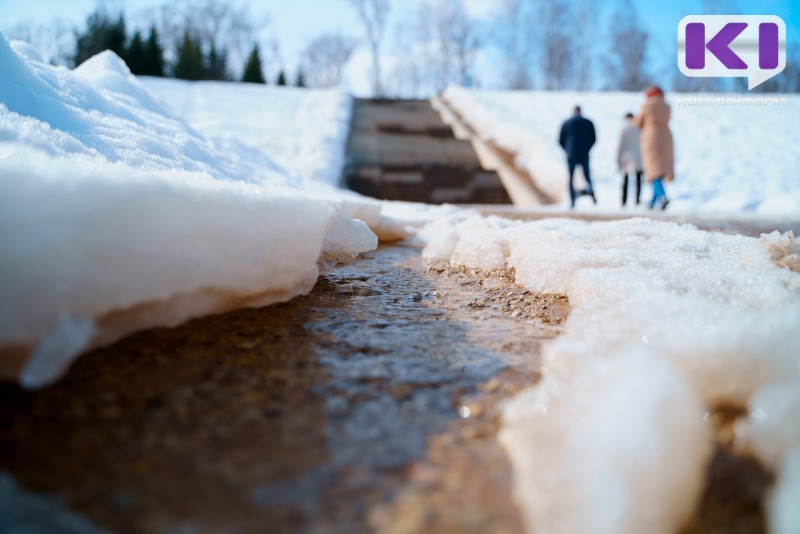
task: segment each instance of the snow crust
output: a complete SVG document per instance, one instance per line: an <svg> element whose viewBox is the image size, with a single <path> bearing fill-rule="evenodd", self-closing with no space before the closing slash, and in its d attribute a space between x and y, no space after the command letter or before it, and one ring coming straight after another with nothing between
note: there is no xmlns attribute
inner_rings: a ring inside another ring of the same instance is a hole
<svg viewBox="0 0 800 534"><path fill-rule="evenodd" d="M514 269L516 281L533 292L567 295L573 308L560 336L543 350L543 381L509 401L505 409L501 438L516 469L515 493L530 532L675 532L691 515L701 492L713 440L704 415L717 405L731 404L749 408L750 416L740 431L761 462L779 473L780 484L770 502L772 520L797 531L796 503L800 501L796 467L790 458L800 446L800 338L796 335L800 317L800 277L790 260L800 249L800 239L776 233L756 238L704 232L692 226L638 219L596 223L558 219L524 223L464 214L431 223L420 233L428 242L422 257L430 264L444 263L492 272Z"/></svg>
<svg viewBox="0 0 800 534"><path fill-rule="evenodd" d="M796 176L800 163L800 156L795 140L800 138L800 122L789 119L800 115L800 97L796 95L763 95L785 99L785 105L746 105L712 106L682 105L680 98L706 98L740 96L727 94L676 94L666 96L672 108L671 128L675 143L676 180L668 186L671 213L753 213L761 216L800 215L800 186ZM577 201L577 210L620 211L622 179L616 161L618 142L625 112L638 113L644 98L640 93L591 93L532 91L525 92L468 90L454 87L445 91L444 98L482 137L515 154L516 164L530 172L541 188L566 206L568 201L566 159L558 141L558 133L562 122L570 116L575 105L581 105L585 116L595 123L599 141L591 152L592 178L598 198L598 207L593 206L585 199ZM651 187L644 185L641 199L649 201L652 195ZM629 191L629 200L634 197L632 187ZM630 201L628 211L635 210Z"/></svg>
<svg viewBox="0 0 800 534"><path fill-rule="evenodd" d="M266 305L310 291L318 275L319 265L348 260L377 246L377 238L358 217L380 220L380 206L305 180L284 169L267 152L231 139L209 140L178 117L133 76L122 61L111 52L101 53L74 70L43 64L21 44L13 46L0 34L0 207L0 367L5 374L19 374L24 385L35 388L55 380L80 352L145 327L179 324L189 318L243 306Z"/></svg>

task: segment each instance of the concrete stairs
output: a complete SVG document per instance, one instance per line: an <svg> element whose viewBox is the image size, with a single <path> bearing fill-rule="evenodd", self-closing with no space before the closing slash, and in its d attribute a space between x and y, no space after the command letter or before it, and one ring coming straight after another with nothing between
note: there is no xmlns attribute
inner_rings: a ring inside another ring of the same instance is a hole
<svg viewBox="0 0 800 534"><path fill-rule="evenodd" d="M350 136L348 141L344 177L345 185L356 192L379 199L421 202L436 204L448 203L471 204L508 204L512 201L495 171L484 169L469 141L456 139L451 128L427 100L376 100L356 99L354 104Z"/></svg>

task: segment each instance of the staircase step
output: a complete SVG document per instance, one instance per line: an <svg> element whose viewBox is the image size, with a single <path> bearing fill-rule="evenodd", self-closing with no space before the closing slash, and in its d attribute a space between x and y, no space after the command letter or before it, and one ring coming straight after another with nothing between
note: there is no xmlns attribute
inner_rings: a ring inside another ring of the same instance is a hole
<svg viewBox="0 0 800 534"><path fill-rule="evenodd" d="M456 139L452 129L445 123L427 100L379 100L357 99L354 103L350 135L347 147L345 171L345 183L354 191L380 199L438 203L482 203L509 204L510 200L496 173L483 169L470 142Z"/></svg>

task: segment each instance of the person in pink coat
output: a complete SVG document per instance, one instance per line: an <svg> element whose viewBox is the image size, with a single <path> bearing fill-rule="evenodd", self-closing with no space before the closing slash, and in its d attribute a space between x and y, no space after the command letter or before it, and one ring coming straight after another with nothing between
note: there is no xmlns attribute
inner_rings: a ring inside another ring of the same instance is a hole
<svg viewBox="0 0 800 534"><path fill-rule="evenodd" d="M651 209L658 205L663 211L669 203L664 186L674 179L674 152L673 139L669 126L671 113L670 106L665 102L663 90L656 86L652 86L645 92L646 100L635 120L637 126L641 131L641 149L646 180L653 184L653 197L649 204Z"/></svg>

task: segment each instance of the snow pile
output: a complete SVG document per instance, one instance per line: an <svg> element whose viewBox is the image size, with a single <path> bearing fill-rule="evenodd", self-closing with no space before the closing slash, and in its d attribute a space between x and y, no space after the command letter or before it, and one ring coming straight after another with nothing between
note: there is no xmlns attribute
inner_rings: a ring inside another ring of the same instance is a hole
<svg viewBox="0 0 800 534"><path fill-rule="evenodd" d="M536 532L674 532L691 515L702 488L713 441L703 415L717 405L749 406L750 420L737 428L762 463L780 473L770 507L773 524L791 525L785 532L798 531L796 504L800 499L797 455L800 451L800 336L800 275L783 261L800 251L800 240L772 233L759 239L704 232L690 226L636 219L605 223L553 219L528 223L464 216L452 223L439 221L422 232L429 241L424 252L425 261L492 271L514 269L516 281L533 292L565 294L573 307L563 335L545 348L542 383L518 395L506 407L501 438L515 466L517 476L515 494L523 509L529 530Z"/></svg>
<svg viewBox="0 0 800 534"><path fill-rule="evenodd" d="M672 108L671 128L675 139L676 180L667 187L671 199L670 210L683 213L748 212L764 215L800 215L800 186L796 176L800 163L800 154L794 140L800 137L800 123L787 119L800 113L800 95L773 95L785 100L785 105L697 106L681 105L680 97L728 97L737 95L667 95ZM581 105L585 116L594 121L599 141L591 153L591 170L600 209L610 212L620 210L622 179L617 167L617 146L625 112L638 113L644 98L640 93L609 93L469 91L461 88L449 88L444 98L482 137L515 154L517 164L534 176L541 188L566 204L568 200L566 158L558 142L558 133L562 122L570 116L575 105ZM578 201L578 209L597 209L584 199ZM643 191L643 201L653 195L648 184Z"/></svg>
<svg viewBox="0 0 800 534"><path fill-rule="evenodd" d="M219 82L191 82L159 78L141 77L140 81L172 110L205 136L222 139L238 139L268 154L280 165L292 173L309 180L337 186L344 161L344 151L349 129L352 101L351 96L340 90L318 90Z"/></svg>
<svg viewBox="0 0 800 534"><path fill-rule="evenodd" d="M376 246L376 237L364 223L349 216L359 212L377 220L379 208L350 199L337 200L330 195L317 194L299 179L286 173L261 151L228 140L223 146L208 141L162 107L111 52L102 53L73 71L44 64L18 44L14 50L0 33L0 248L0 371L7 376L18 376L26 386L41 386L56 378L77 354L90 347L105 344L135 330L156 325L175 325L191 317L244 306L256 306L286 300L310 290L318 276L318 262L344 261Z"/></svg>

